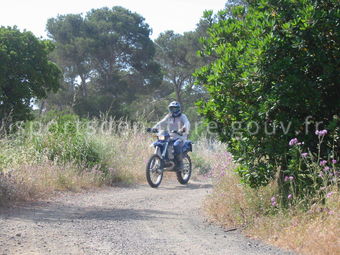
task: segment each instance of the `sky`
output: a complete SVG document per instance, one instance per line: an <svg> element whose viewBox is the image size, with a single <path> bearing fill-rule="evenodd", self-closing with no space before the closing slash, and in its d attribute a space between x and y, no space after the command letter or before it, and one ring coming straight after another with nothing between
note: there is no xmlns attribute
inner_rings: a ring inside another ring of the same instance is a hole
<svg viewBox="0 0 340 255"><path fill-rule="evenodd" d="M55 17L59 14L71 14L85 13L90 10L105 7L121 6L138 13L145 18L146 23L148 23L153 31L151 38L155 39L162 32L169 30L173 30L177 33L182 33L188 31L194 30L199 20L202 16L204 10L213 10L216 12L224 7L227 0L134 0L44 0L0 0L0 26L12 26L16 25L20 30L27 30L33 32L36 36L46 38L47 36L45 29L46 23L49 18Z"/></svg>

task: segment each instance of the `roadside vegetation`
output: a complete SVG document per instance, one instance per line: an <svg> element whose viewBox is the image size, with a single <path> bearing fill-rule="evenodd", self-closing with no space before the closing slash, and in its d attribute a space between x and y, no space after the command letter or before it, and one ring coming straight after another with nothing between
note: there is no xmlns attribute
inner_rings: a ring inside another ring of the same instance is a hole
<svg viewBox="0 0 340 255"><path fill-rule="evenodd" d="M240 229L251 237L264 240L272 244L304 254L336 254L339 250L340 221L339 162L332 158L332 152L326 160L321 160L317 154L303 152L301 143L293 139L289 146L291 151L296 152L296 160L299 167L295 168L294 174L287 174L284 179L284 183L287 187L288 193L283 197L278 184L278 176L267 185L254 189L244 183L235 171L238 167L231 162L227 163L226 158L219 159L220 165L216 162L214 169L207 175L213 178L214 188L213 193L206 199L205 210L210 220L222 225L227 229ZM319 144L323 142L323 135L316 135L315 139L319 139ZM309 187L304 187L305 182L298 181L302 179L308 182ZM307 168L302 170L301 167L304 163ZM301 189L305 191L303 195L299 194ZM313 188L313 192L309 192L310 188Z"/></svg>
<svg viewBox="0 0 340 255"><path fill-rule="evenodd" d="M142 127L131 127L128 122L121 120L81 120L78 116L70 114L61 114L56 117L27 122L18 127L16 132L1 139L0 164L1 173L0 194L0 201L25 200L40 198L53 195L54 191L70 190L74 191L106 185L111 185L118 182L129 184L141 181L144 176L144 163L150 154L147 146L151 138L145 134Z"/></svg>
<svg viewBox="0 0 340 255"><path fill-rule="evenodd" d="M15 201L33 200L53 196L56 191L79 191L107 185L145 183L145 166L154 149L149 146L155 139L145 131L145 126L142 122L134 123L124 120L117 120L104 117L90 120L80 119L77 115L54 112L50 113L41 118L12 126L16 131L9 134L0 139L0 204L9 203ZM200 138L195 146L195 150L192 155L195 176L207 173L213 168L212 162L221 154L226 153L223 145L214 141ZM208 153L212 156L211 162L204 159Z"/></svg>
<svg viewBox="0 0 340 255"><path fill-rule="evenodd" d="M207 31L208 36L203 40L204 48L201 55L214 58L210 63L196 72L197 82L207 89L211 97L200 102L200 111L215 127L221 141L225 142L237 165L234 171L225 173L225 169L217 167L211 175L216 175L214 192L207 200L206 209L212 220L230 228L242 228L250 235L304 254L338 254L340 245L339 154L340 145L339 132L340 93L339 86L339 1L332 0L298 1L287 0L281 1L270 1L260 0L239 2L217 14L206 12L205 16L210 25Z"/></svg>

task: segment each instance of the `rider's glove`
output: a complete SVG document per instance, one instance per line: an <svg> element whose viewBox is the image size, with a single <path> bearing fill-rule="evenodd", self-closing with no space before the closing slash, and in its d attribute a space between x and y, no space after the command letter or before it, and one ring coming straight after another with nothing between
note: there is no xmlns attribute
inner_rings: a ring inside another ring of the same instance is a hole
<svg viewBox="0 0 340 255"><path fill-rule="evenodd" d="M148 128L147 127L146 132L151 133L158 133L158 129L154 128Z"/></svg>

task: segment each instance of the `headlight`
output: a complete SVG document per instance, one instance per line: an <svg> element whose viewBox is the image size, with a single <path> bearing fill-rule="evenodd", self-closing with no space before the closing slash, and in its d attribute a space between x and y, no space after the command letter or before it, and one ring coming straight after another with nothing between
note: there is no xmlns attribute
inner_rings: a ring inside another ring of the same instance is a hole
<svg viewBox="0 0 340 255"><path fill-rule="evenodd" d="M162 140L166 140L166 139L164 135L160 135L159 137L158 135L158 139L164 141Z"/></svg>

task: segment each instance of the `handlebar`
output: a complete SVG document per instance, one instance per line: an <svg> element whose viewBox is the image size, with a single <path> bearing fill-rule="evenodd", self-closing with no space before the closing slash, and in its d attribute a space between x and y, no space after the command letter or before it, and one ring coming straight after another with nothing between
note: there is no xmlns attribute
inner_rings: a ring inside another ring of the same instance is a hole
<svg viewBox="0 0 340 255"><path fill-rule="evenodd" d="M158 129L154 128L148 128L147 127L146 132L151 133L158 133L159 131ZM183 133L179 131L175 130L170 130L170 133L179 134L177 135L183 136Z"/></svg>
<svg viewBox="0 0 340 255"><path fill-rule="evenodd" d="M177 134L181 136L183 136L183 133L176 130L172 130L169 132Z"/></svg>
<svg viewBox="0 0 340 255"><path fill-rule="evenodd" d="M151 133L157 133L160 131L158 129L154 128L148 128L147 127L146 132Z"/></svg>

